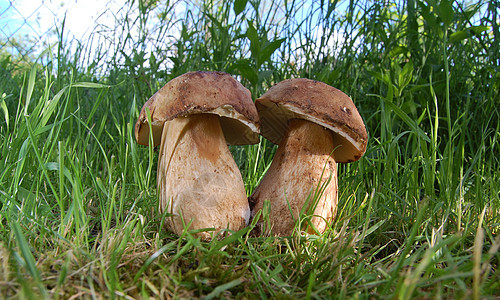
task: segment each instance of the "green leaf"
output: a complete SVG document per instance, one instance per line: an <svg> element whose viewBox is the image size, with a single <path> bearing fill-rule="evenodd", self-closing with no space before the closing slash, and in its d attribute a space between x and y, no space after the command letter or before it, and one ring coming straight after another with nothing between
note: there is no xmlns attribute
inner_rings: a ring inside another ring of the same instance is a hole
<svg viewBox="0 0 500 300"><path fill-rule="evenodd" d="M60 171L60 164L56 162L49 162L45 164L45 168L49 171ZM64 166L62 172L64 175L72 184L74 183L73 178L69 170L69 169Z"/></svg>
<svg viewBox="0 0 500 300"><path fill-rule="evenodd" d="M58 106L59 101L64 93L66 92L67 88L68 87L65 87L59 91L51 100L49 100L47 105L42 111L41 116L41 120L38 125L38 126L42 127L45 126L55 110Z"/></svg>
<svg viewBox="0 0 500 300"><path fill-rule="evenodd" d="M451 23L453 20L454 15L453 4L452 6L453 1L447 0L441 0L439 4L438 11L439 16L442 20L444 22L445 28L448 28Z"/></svg>
<svg viewBox="0 0 500 300"><path fill-rule="evenodd" d="M165 252L175 248L176 242L174 241L165 245L158 250L146 260L146 261L141 267L137 273L134 277L134 282L137 282L141 276L152 262L153 262Z"/></svg>
<svg viewBox="0 0 500 300"><path fill-rule="evenodd" d="M441 32L440 27L437 22L436 18L434 14L430 12L430 7L421 1L418 1L417 4L418 4L420 9L419 11L422 16L427 24L430 28L438 33Z"/></svg>
<svg viewBox="0 0 500 300"><path fill-rule="evenodd" d="M369 94L366 96L374 96L384 100L384 103L390 107L407 125L411 128L413 133L415 133L421 138L428 143L431 143L430 139L426 134L410 116L409 116L395 104L391 101L379 95L373 94Z"/></svg>
<svg viewBox="0 0 500 300"><path fill-rule="evenodd" d="M218 251L224 247L237 241L241 238L249 231L251 227L246 227L234 233L233 233L222 240L221 241L217 241L209 251L209 253L213 253L217 251Z"/></svg>
<svg viewBox="0 0 500 300"><path fill-rule="evenodd" d="M450 35L449 40L450 43L457 43L469 37L470 37L470 35L467 30L459 30L461 31L454 32Z"/></svg>
<svg viewBox="0 0 500 300"><path fill-rule="evenodd" d="M472 26L466 29L454 32L450 35L449 40L450 43L457 43L463 40L471 37L474 35L478 35L485 31L489 30L489 27L485 26Z"/></svg>
<svg viewBox="0 0 500 300"><path fill-rule="evenodd" d="M399 74L398 79L398 87L400 91L404 89L411 81L413 77L413 71L414 69L412 61L408 61L410 62L406 63L402 70Z"/></svg>
<svg viewBox="0 0 500 300"><path fill-rule="evenodd" d="M7 127L8 130L9 126L9 114L8 109L6 105L5 100L7 97L5 93L3 95L2 93L1 103L0 101L0 106L4 113L5 120Z"/></svg>
<svg viewBox="0 0 500 300"><path fill-rule="evenodd" d="M247 4L248 0L235 0L234 3L233 9L236 16L238 16L245 8Z"/></svg>
<svg viewBox="0 0 500 300"><path fill-rule="evenodd" d="M368 73L376 79L378 79L380 81L384 81L383 74L382 72L376 72L371 70L367 70Z"/></svg>
<svg viewBox="0 0 500 300"><path fill-rule="evenodd" d="M475 33L473 34L479 34L485 31L491 30L490 29L490 27L486 26L471 26L470 29L471 30Z"/></svg>
<svg viewBox="0 0 500 300"><path fill-rule="evenodd" d="M21 256L18 260L29 272L32 277L38 282L40 282L40 274L36 266L35 260L32 254L29 246L24 235L23 234L21 228L17 222L12 222L12 228L19 248L21 252Z"/></svg>
<svg viewBox="0 0 500 300"><path fill-rule="evenodd" d="M395 104L394 103L389 101L385 101L386 104L391 107L398 116L412 129L412 131L422 138L426 142L430 143L430 139L425 133L417 124L412 118L411 118Z"/></svg>
<svg viewBox="0 0 500 300"><path fill-rule="evenodd" d="M257 60L260 55L260 39L258 35L257 29L253 26L252 22L248 21L248 28L246 32L247 37L250 41L250 50L252 54L253 57Z"/></svg>
<svg viewBox="0 0 500 300"><path fill-rule="evenodd" d="M28 114L28 107L30 103L34 88L36 76L36 65L31 69L30 73L27 90L25 106L24 111L24 115L27 116Z"/></svg>
<svg viewBox="0 0 500 300"><path fill-rule="evenodd" d="M280 39L278 39L271 42L264 47L261 52L259 59L259 60L262 64L263 62L268 60L271 56L281 45L286 39L284 38Z"/></svg>
<svg viewBox="0 0 500 300"><path fill-rule="evenodd" d="M18 153L18 157L16 166L16 170L14 176L14 181L12 182L14 190L14 194L16 194L17 193L18 185L21 175L22 174L25 161L27 154L28 147L30 142L30 138L29 137L24 140L24 141Z"/></svg>
<svg viewBox="0 0 500 300"><path fill-rule="evenodd" d="M158 67L157 62L157 60L154 54L155 53L151 53L149 59L149 63L151 70L152 70L156 71Z"/></svg>
<svg viewBox="0 0 500 300"><path fill-rule="evenodd" d="M96 83L90 82L77 82L73 84L72 83L71 87L86 88L109 88L110 86L108 85Z"/></svg>
<svg viewBox="0 0 500 300"><path fill-rule="evenodd" d="M395 57L401 54L405 54L408 53L408 48L407 48L403 46L395 46L390 50L389 55L394 58Z"/></svg>
<svg viewBox="0 0 500 300"><path fill-rule="evenodd" d="M227 290L231 289L236 286L242 283L244 281L240 278L239 278L237 279L236 279L227 283L220 285L217 287L210 293L204 298L207 299L211 299L216 298L223 292Z"/></svg>
<svg viewBox="0 0 500 300"><path fill-rule="evenodd" d="M258 73L250 66L250 62L247 60L241 59L243 60L239 60L231 65L229 68L229 73L233 70L237 70L242 76L250 81L252 85L256 85L258 82Z"/></svg>

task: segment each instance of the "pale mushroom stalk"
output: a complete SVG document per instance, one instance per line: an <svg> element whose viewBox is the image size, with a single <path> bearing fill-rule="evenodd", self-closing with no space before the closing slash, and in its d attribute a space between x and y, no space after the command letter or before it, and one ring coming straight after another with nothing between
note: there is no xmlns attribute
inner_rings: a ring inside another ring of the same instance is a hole
<svg viewBox="0 0 500 300"><path fill-rule="evenodd" d="M245 226L248 221L250 213L249 208L245 203L247 198L240 172L226 143L220 124L218 115L210 114L202 114L181 117L165 122L161 140L159 160L159 167L157 175L161 211L167 211L170 215L165 222L175 233L182 233L185 224L192 220L191 228L214 228L218 231L225 228L232 230L237 230ZM230 211L226 208L228 203L242 204L233 206ZM209 233L203 231L202 236L205 240L210 238Z"/></svg>
<svg viewBox="0 0 500 300"><path fill-rule="evenodd" d="M272 232L277 235L291 235L290 231L302 211L314 216L309 221L319 232L323 232L327 226L327 222L333 218L337 204L337 170L336 163L332 155L334 143L331 133L323 127L309 121L298 119L294 119L289 122L289 127L276 152L271 165L258 187L250 198L251 204L255 203L254 213L261 209L265 200L270 200ZM315 232L313 227L307 226L309 234ZM293 217L282 217L292 215Z"/></svg>
<svg viewBox="0 0 500 300"><path fill-rule="evenodd" d="M167 228L177 234L182 234L189 223L189 230L196 230L198 235L207 240L225 229L236 231L246 226L250 216L250 209L241 175L227 145L257 144L260 125L258 114L249 90L227 73L198 71L184 74L169 81L144 104L135 126L135 136L138 143L147 146L151 140L154 146L160 146L160 155L157 173L160 211L168 213L165 222ZM216 232L206 232L206 228L214 228Z"/></svg>

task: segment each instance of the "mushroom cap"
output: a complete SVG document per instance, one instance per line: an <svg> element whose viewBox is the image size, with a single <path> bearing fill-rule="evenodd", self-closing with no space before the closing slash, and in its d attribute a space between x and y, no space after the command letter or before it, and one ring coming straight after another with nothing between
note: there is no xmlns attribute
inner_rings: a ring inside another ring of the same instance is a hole
<svg viewBox="0 0 500 300"><path fill-rule="evenodd" d="M260 126L258 113L252 100L250 91L229 74L222 72L214 72L198 71L184 74L171 80L151 97L144 105L141 110L140 115L135 125L135 136L138 143L144 145L149 145L149 126L147 117L146 108L150 109L154 146L160 145L164 122L183 116L206 113L218 115L224 135L228 144L236 145L257 144Z"/></svg>
<svg viewBox="0 0 500 300"><path fill-rule="evenodd" d="M273 86L255 102L261 120L261 135L276 144L280 143L288 128L288 122L292 119L304 119L320 125L330 130L334 136L335 149L333 154L336 161L342 163L352 162L357 160L365 153L367 141L367 132L363 121L357 109L351 99L343 92L322 82L302 78L285 80Z"/></svg>

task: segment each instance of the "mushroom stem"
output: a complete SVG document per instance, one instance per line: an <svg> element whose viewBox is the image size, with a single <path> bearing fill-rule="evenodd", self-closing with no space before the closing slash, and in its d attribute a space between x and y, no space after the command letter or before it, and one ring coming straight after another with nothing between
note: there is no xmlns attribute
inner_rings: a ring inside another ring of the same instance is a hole
<svg viewBox="0 0 500 300"><path fill-rule="evenodd" d="M223 229L238 230L244 227L248 222L250 213L243 181L239 170L226 143L220 124L218 116L209 114L181 117L165 122L161 140L158 168L158 187L160 202L160 211L169 213L165 225L177 234L183 233L184 225L192 221L190 229L215 228L216 232ZM201 232L202 238L207 240L211 238L209 233Z"/></svg>
<svg viewBox="0 0 500 300"><path fill-rule="evenodd" d="M324 232L328 222L334 217L337 204L337 173L336 162L332 156L334 145L333 137L330 132L321 126L305 120L294 119L289 122L288 131L279 145L270 167L259 185L250 198L252 209L252 218L262 206L265 200L270 200L270 220L273 235L288 236L292 234L296 222L301 212L313 216L310 221L319 232ZM313 233L313 228L309 225L306 231Z"/></svg>

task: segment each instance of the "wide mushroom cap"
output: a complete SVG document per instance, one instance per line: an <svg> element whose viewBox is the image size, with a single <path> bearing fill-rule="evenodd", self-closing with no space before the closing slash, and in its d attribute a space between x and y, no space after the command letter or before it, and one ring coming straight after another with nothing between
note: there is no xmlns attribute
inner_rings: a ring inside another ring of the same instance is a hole
<svg viewBox="0 0 500 300"><path fill-rule="evenodd" d="M285 80L275 85L259 98L255 102L261 120L261 134L276 145L280 143L287 130L289 119L304 119L322 126L328 129L332 132L335 144L334 157L337 162L344 163L356 161L365 153L367 142L367 134L363 120L351 99L343 92L322 82L301 78Z"/></svg>
<svg viewBox="0 0 500 300"><path fill-rule="evenodd" d="M138 143L144 145L149 145L149 127L146 109L149 108L154 146L159 146L164 123L175 118L189 115L206 113L218 115L223 132L227 143L233 145L254 144L259 141L259 116L252 100L250 91L229 74L222 72L212 72L198 71L184 74L171 80L148 100L141 109L140 115L135 125L135 136Z"/></svg>

